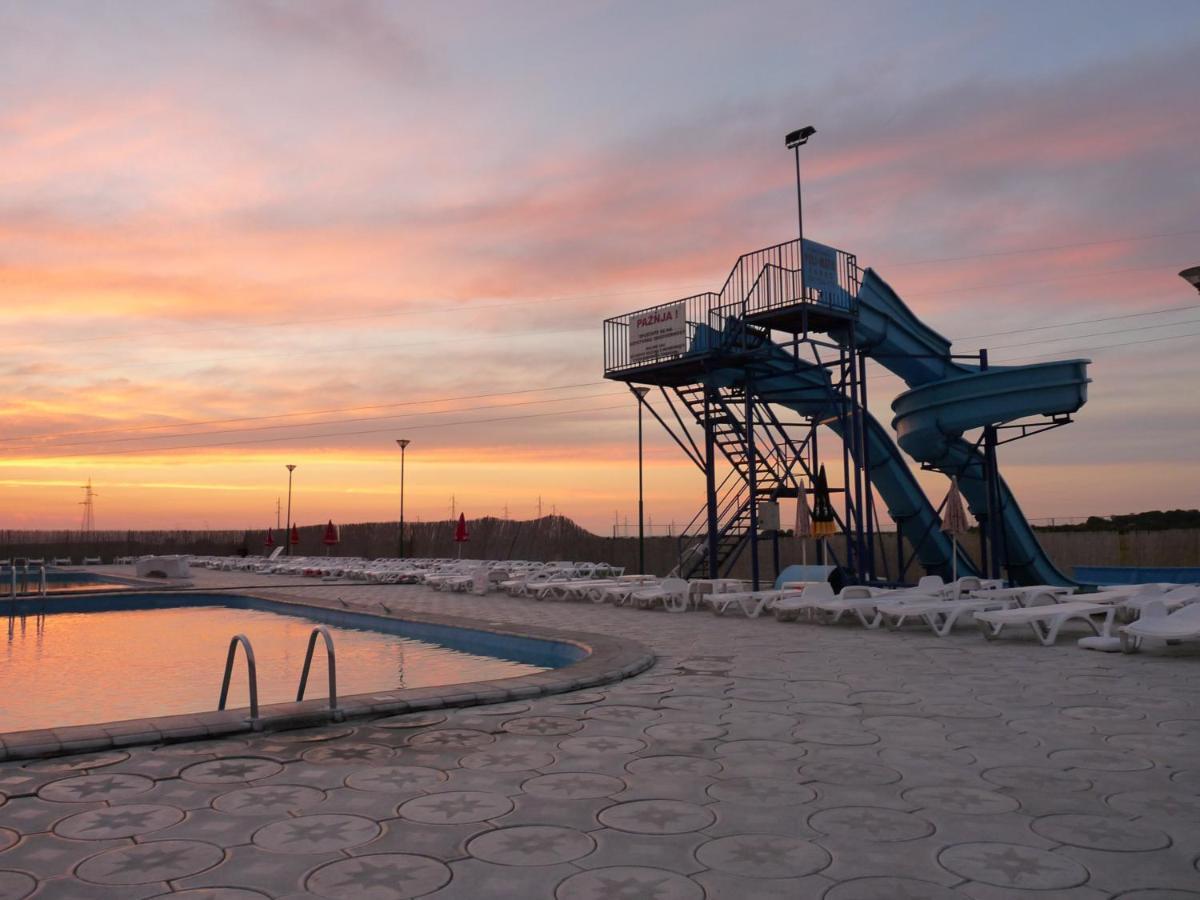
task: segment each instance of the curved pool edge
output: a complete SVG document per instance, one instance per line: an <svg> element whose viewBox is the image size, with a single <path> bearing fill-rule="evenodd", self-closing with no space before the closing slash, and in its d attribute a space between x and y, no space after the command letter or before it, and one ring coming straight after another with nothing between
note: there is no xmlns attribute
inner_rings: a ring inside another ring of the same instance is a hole
<svg viewBox="0 0 1200 900"><path fill-rule="evenodd" d="M4 733L0 733L0 762L102 751L138 745L179 742L248 733L313 727L349 720L439 709L493 704L565 693L616 682L650 669L657 657L640 642L620 637L450 615L435 615L400 609L388 617L364 608L341 606L311 598L284 596L277 591L240 590L234 591L211 590L207 593L256 598L289 605L355 612L385 621L394 620L487 632L497 635L563 643L580 648L586 655L578 661L556 669L502 679L338 696L338 710L330 711L327 698L262 705L258 721L250 722L248 707L234 709ZM234 679L246 672L242 666L235 666ZM320 683L323 672L314 672L314 683Z"/></svg>

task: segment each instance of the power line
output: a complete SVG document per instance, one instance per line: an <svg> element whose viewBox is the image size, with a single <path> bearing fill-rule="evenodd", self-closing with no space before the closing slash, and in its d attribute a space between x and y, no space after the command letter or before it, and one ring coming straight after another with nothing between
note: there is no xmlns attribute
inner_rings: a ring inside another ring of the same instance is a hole
<svg viewBox="0 0 1200 900"><path fill-rule="evenodd" d="M1095 332L1082 335L1071 335L1062 337L1048 338L1011 344L1002 344L989 347L989 350L995 350L1029 346L1040 344L1062 342L1079 338L1088 338L1113 334L1123 334L1167 327L1174 327L1200 323L1200 319L1193 319L1180 322L1168 322L1129 328L1129 327L1106 331Z"/></svg>
<svg viewBox="0 0 1200 900"><path fill-rule="evenodd" d="M1176 312L1200 309L1200 304L1193 304L1188 306L1169 307L1156 310L1103 317L1096 317L1083 320L1017 329L979 334L957 338L958 342L982 338L1045 330L1119 320Z"/></svg>
<svg viewBox="0 0 1200 900"><path fill-rule="evenodd" d="M0 441L25 440L45 437L52 439L59 437L172 428L193 427L240 422L264 421L277 419L414 406L445 402L512 396L556 390L598 386L607 383L602 380L595 382L577 383L511 391L438 398L389 404L379 404L351 407L342 407L263 416L241 417L175 422L111 428L21 435L9 437L0 437Z"/></svg>
<svg viewBox="0 0 1200 900"><path fill-rule="evenodd" d="M395 433L393 428L347 431L339 431L317 434L227 441L210 444L185 445L165 448L129 448L101 451L94 453L80 453L34 457L38 459L55 459L88 458L99 456L137 454L159 454L183 450L206 449L216 449L224 447L308 440L335 437L344 437ZM503 417L498 417L406 426L405 431L411 431L532 419L548 417L562 417L627 408L629 404L616 405Z"/></svg>
<svg viewBox="0 0 1200 900"><path fill-rule="evenodd" d="M892 267L933 264L977 259L1031 254L1115 244L1147 241L1173 237L1195 235L1200 234L1200 229L1193 229L1138 236L1127 237L1027 248L1005 251L997 251L950 257L929 258L889 263L885 264Z"/></svg>
<svg viewBox="0 0 1200 900"><path fill-rule="evenodd" d="M524 401L497 406L486 406L461 409L439 410L393 415L359 417L321 422L310 422L246 427L194 433L179 433L144 436L120 437L107 439L64 442L49 446L42 444L34 444L3 448L3 452L43 449L53 450L64 447L126 442L136 440L161 440L215 436L225 434L299 428L328 425L337 425L359 422L404 419L423 416L445 415L482 410L497 409L600 398L614 396L609 392L566 397Z"/></svg>

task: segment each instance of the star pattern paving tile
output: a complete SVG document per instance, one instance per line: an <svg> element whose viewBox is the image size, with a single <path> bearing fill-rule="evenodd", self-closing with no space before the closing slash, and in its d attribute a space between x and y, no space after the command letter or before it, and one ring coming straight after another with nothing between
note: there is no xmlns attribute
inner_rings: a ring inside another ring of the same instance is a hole
<svg viewBox="0 0 1200 900"><path fill-rule="evenodd" d="M201 784L226 784L250 782L276 775L283 770L283 766L273 760L253 757L228 757L194 764L184 769L179 775L183 780Z"/></svg>
<svg viewBox="0 0 1200 900"><path fill-rule="evenodd" d="M113 773L109 774L86 775L68 778L45 785L38 791L38 796L47 800L68 803L74 802L79 803L100 801L109 802L127 799L150 790L154 785L154 781L139 775Z"/></svg>
<svg viewBox="0 0 1200 900"><path fill-rule="evenodd" d="M600 812L598 819L602 824L618 830L650 835L661 834L674 834L697 831L710 825L714 820L714 814L706 807L682 801L670 800L637 800L611 806Z"/></svg>
<svg viewBox="0 0 1200 900"><path fill-rule="evenodd" d="M539 776L524 782L521 786L523 792L533 796L561 800L574 800L610 797L626 789L626 784L622 779L603 774L580 772L576 773L553 773Z"/></svg>
<svg viewBox="0 0 1200 900"><path fill-rule="evenodd" d="M939 863L950 872L963 878L997 887L1044 891L1062 890L1083 884L1088 878L1087 870L1071 858L1034 847L998 842L974 842L953 845L943 850L938 857Z"/></svg>
<svg viewBox="0 0 1200 900"><path fill-rule="evenodd" d="M839 807L818 812L809 818L809 825L817 831L835 837L848 838L877 843L910 841L925 837L933 833L935 829L931 823L915 814L886 808L866 807Z"/></svg>
<svg viewBox="0 0 1200 900"><path fill-rule="evenodd" d="M388 765L357 769L346 778L347 786L360 791L391 794L409 794L415 791L428 789L446 781L448 777L446 773L438 769L420 766L400 765Z"/></svg>
<svg viewBox="0 0 1200 900"><path fill-rule="evenodd" d="M361 856L329 863L315 870L307 879L306 887L313 894L331 900L345 900L350 897L359 900L406 900L431 894L451 880L451 869L442 862L425 856L399 853L386 853Z"/></svg>
<svg viewBox="0 0 1200 900"><path fill-rule="evenodd" d="M585 833L574 829L550 826L516 826L488 831L470 841L467 846L468 853L475 858L502 865L517 866L541 866L569 862L585 856L595 850L595 841Z"/></svg>
<svg viewBox="0 0 1200 900"><path fill-rule="evenodd" d="M618 866L591 870L571 876L559 884L554 895L555 900L704 900L705 892L696 882L682 875L659 869L644 867Z"/></svg>
<svg viewBox="0 0 1200 900"><path fill-rule="evenodd" d="M293 854L323 853L360 846L376 838L381 832L381 826L373 820L358 816L333 814L316 814L287 819L265 826L254 833L252 841L255 845L275 852Z"/></svg>
<svg viewBox="0 0 1200 900"><path fill-rule="evenodd" d="M434 824L458 824L480 822L498 818L510 812L513 807L512 801L504 795L478 791L447 791L407 801L398 808L399 815L412 821Z"/></svg>
<svg viewBox="0 0 1200 900"><path fill-rule="evenodd" d="M137 885L171 881L199 873L218 865L224 858L224 850L211 844L195 841L169 840L149 842L103 852L84 861L76 868L76 875L82 881L103 885Z"/></svg>
<svg viewBox="0 0 1200 900"><path fill-rule="evenodd" d="M696 851L697 860L712 869L752 879L796 878L819 872L830 863L830 854L817 844L787 836L768 834L736 834L715 839L700 846ZM747 894L752 896L753 888L748 888Z"/></svg>
<svg viewBox="0 0 1200 900"><path fill-rule="evenodd" d="M213 808L227 814L238 816L260 816L265 815L282 816L315 806L325 799L326 792L312 787L280 783L244 788L221 794L212 801Z"/></svg>
<svg viewBox="0 0 1200 900"><path fill-rule="evenodd" d="M170 806L139 804L129 804L82 812L59 821L54 827L54 832L63 837L78 840L106 840L144 835L166 828L183 820L185 813L181 810Z"/></svg>
<svg viewBox="0 0 1200 900"><path fill-rule="evenodd" d="M1051 840L1077 847L1115 852L1137 852L1161 849L1170 845L1171 839L1166 833L1143 822L1131 821L1115 816L1104 816L1060 814L1041 817L1032 822L1031 827L1034 832Z"/></svg>

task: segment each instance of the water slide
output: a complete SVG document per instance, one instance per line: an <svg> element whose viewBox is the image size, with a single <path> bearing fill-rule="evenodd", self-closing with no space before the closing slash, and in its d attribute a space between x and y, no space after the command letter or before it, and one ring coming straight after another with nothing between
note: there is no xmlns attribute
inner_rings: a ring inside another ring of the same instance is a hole
<svg viewBox="0 0 1200 900"><path fill-rule="evenodd" d="M918 550L918 559L928 571L949 578L952 544L940 531L936 512L915 480L900 450L929 468L957 477L971 513L979 517L987 514L987 494L982 455L963 435L965 431L1037 416L1057 416L1075 413L1086 401L1088 360L1068 360L1020 366L991 366L985 370L950 359L950 342L920 321L878 274L867 268L858 294L859 312L854 334L859 349L902 379L909 388L892 402L898 448L883 425L865 413L870 480L905 536ZM792 408L803 415L829 416L834 396L828 372L799 362L783 348L773 345L768 352L767 370L778 373L756 378L755 389L763 399ZM1007 485L1000 479L999 493L1009 577L1018 584L1073 584L1048 558ZM743 373L722 369L713 380L730 384L744 382ZM976 567L960 552L958 572L973 573ZM849 344L849 331L830 333L838 343ZM826 422L836 433L839 422Z"/></svg>

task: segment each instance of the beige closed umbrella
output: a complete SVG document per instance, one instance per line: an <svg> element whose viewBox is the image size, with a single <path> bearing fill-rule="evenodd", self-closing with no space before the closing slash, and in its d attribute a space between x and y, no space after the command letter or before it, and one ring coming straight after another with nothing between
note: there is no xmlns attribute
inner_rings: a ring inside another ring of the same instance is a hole
<svg viewBox="0 0 1200 900"><path fill-rule="evenodd" d="M970 527L968 517L957 482L957 478L952 476L950 489L943 503L941 519L942 523L941 530L952 537L952 581L957 581L957 539L959 535L967 533Z"/></svg>
<svg viewBox="0 0 1200 900"><path fill-rule="evenodd" d="M807 565L807 540L813 535L812 519L803 486L798 491L795 520L793 534L799 543L802 556L802 565Z"/></svg>

